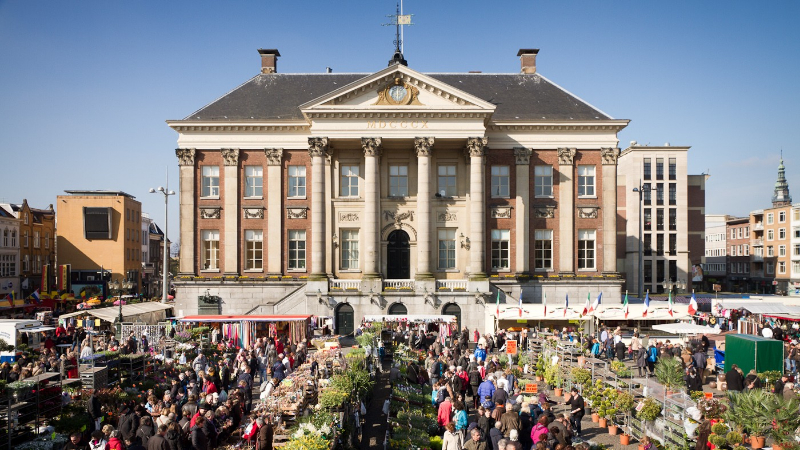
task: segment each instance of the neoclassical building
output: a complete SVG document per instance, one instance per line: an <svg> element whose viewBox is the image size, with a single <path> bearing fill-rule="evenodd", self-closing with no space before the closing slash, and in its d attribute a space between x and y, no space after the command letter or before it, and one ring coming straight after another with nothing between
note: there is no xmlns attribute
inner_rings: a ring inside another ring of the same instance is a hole
<svg viewBox="0 0 800 450"><path fill-rule="evenodd" d="M310 314L336 317L338 331L345 334L367 314L455 314L470 328L492 329L497 295L504 309L518 306L520 294L527 315L540 311L544 293L552 310L563 306L566 295L571 296L570 308L581 309L586 296L603 293L604 302L619 302L623 259L617 260L617 227L618 133L629 121L614 119L536 72L537 49L520 49L521 72L509 74L468 73L456 74L419 73L395 58L386 69L370 74L283 74L277 72L278 50L261 49L262 72L183 119L167 122L179 134L177 154L180 168L180 275L177 280L177 315L208 312L210 303L221 314ZM210 297L221 300L219 306L207 301Z"/></svg>

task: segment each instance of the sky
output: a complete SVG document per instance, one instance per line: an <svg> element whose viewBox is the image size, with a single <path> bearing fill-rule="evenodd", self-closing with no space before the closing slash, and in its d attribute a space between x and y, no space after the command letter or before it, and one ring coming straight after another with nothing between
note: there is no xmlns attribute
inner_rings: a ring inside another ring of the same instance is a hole
<svg viewBox="0 0 800 450"><path fill-rule="evenodd" d="M164 198L147 190L163 185L168 172L171 189L177 190L177 135L164 121L183 118L259 73L258 48L279 48L278 72L290 73L355 72L372 73L385 67L393 52L394 27L382 26L396 7L393 0L321 2L217 1L0 0L0 157L2 172L0 202L21 202L24 197L34 207L46 207L67 189L123 190L143 202L143 210L164 227ZM706 214L746 215L752 210L769 207L782 149L791 192L800 203L800 91L797 84L800 72L800 1L790 0L762 2L728 1L497 1L405 0L404 12L415 16L405 32L405 56L411 68L421 72L453 72L518 73L518 48L540 48L536 69L546 77L615 118L632 120L618 136L622 150L634 139L641 144L689 145L689 173L707 173ZM171 197L169 239L178 240L178 196Z"/></svg>

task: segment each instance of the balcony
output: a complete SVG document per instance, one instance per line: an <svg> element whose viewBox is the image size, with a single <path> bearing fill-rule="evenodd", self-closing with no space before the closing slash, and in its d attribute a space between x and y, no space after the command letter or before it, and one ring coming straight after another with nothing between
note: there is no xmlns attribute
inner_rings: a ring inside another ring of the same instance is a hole
<svg viewBox="0 0 800 450"><path fill-rule="evenodd" d="M414 291L415 287L415 281L412 279L387 279L382 282L382 291Z"/></svg>
<svg viewBox="0 0 800 450"><path fill-rule="evenodd" d="M754 247L763 247L763 239L761 238L756 238L758 239L754 239L751 241L751 245Z"/></svg>
<svg viewBox="0 0 800 450"><path fill-rule="evenodd" d="M467 280L436 280L436 288L437 292L443 292L451 291L449 292L460 291L466 291L467 287Z"/></svg>
<svg viewBox="0 0 800 450"><path fill-rule="evenodd" d="M329 279L329 291L359 291L361 288L361 280L355 280Z"/></svg>
<svg viewBox="0 0 800 450"><path fill-rule="evenodd" d="M764 226L763 222L758 222L753 225L753 230L756 231L762 231L764 230Z"/></svg>
<svg viewBox="0 0 800 450"><path fill-rule="evenodd" d="M751 258L752 262L763 262L763 255L751 255Z"/></svg>

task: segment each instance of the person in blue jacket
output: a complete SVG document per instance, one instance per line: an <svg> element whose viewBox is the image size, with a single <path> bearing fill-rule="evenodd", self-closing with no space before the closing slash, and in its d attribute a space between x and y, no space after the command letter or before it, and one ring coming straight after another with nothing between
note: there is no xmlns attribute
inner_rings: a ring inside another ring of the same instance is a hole
<svg viewBox="0 0 800 450"><path fill-rule="evenodd" d="M486 361L486 357L487 355L486 350L482 347L484 346L477 346L474 352L474 355L478 361Z"/></svg>
<svg viewBox="0 0 800 450"><path fill-rule="evenodd" d="M493 376L490 375L479 385L477 393L479 399L484 399L488 396L491 399L496 389L496 388L493 382Z"/></svg>
<svg viewBox="0 0 800 450"><path fill-rule="evenodd" d="M654 374L655 365L657 361L658 357L658 350L652 342L647 351L647 357L646 362L649 373L652 375Z"/></svg>

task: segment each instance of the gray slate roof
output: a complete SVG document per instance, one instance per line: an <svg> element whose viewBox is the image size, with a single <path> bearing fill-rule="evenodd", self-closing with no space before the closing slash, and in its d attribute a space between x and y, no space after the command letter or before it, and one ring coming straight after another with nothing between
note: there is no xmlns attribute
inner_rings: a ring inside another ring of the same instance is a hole
<svg viewBox="0 0 800 450"><path fill-rule="evenodd" d="M492 121L581 121L608 120L612 118L538 74L425 74L497 106ZM298 106L365 77L371 74L259 74L223 96L183 119L193 121L303 120L303 116Z"/></svg>

